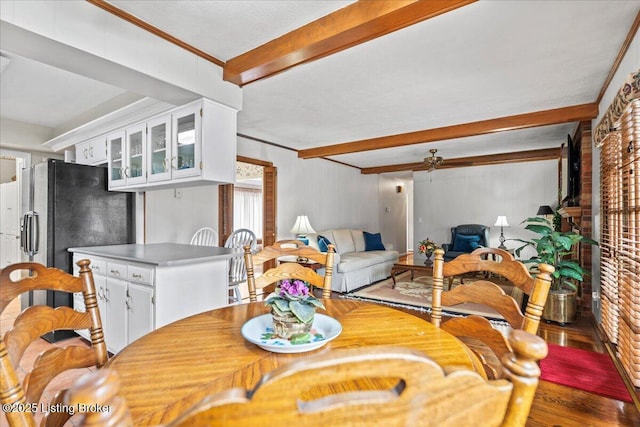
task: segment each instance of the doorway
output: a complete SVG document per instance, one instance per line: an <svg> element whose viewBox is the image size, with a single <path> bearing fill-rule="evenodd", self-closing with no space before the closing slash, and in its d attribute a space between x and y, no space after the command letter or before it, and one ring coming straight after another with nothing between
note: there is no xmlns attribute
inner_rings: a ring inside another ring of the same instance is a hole
<svg viewBox="0 0 640 427"><path fill-rule="evenodd" d="M269 162L238 156L237 161L237 169L236 185L232 184L220 185L219 190L219 215L220 245L222 246L233 230L240 228L249 228L257 234L259 246L269 246L275 242L276 232L276 195L277 169Z"/></svg>

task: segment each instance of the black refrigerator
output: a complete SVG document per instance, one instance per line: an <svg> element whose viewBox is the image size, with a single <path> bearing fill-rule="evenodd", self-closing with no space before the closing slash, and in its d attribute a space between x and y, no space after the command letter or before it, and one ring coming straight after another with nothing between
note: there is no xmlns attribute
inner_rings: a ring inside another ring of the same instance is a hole
<svg viewBox="0 0 640 427"><path fill-rule="evenodd" d="M72 256L66 249L73 247L134 243L135 238L134 221L135 214L133 194L129 193L108 191L107 167L81 165L57 160L50 160L23 170L22 178L21 209L21 245L23 261L32 261L73 273ZM22 296L21 303L22 308L33 305L47 305L51 307L73 306L73 295L62 292L42 291L34 291ZM52 342L68 338L75 335L72 331L57 331L42 338Z"/></svg>

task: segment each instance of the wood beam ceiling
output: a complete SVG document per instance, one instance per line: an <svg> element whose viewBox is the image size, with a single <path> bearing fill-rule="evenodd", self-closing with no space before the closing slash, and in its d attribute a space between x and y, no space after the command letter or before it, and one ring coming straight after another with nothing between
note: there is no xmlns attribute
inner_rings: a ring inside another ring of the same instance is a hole
<svg viewBox="0 0 640 427"><path fill-rule="evenodd" d="M301 158L311 158L329 156L402 146L446 140L506 131L595 119L598 113L598 108L597 104L592 103L523 114L437 128L343 143L302 150L297 154Z"/></svg>
<svg viewBox="0 0 640 427"><path fill-rule="evenodd" d="M229 60L225 63L223 79L241 86L269 77L298 65L324 57L450 11L477 1L475 0L386 0L384 1L358 1L247 52Z"/></svg>
<svg viewBox="0 0 640 427"><path fill-rule="evenodd" d="M437 169L442 169L462 167L500 164L520 162L547 160L558 159L561 154L561 148L554 148L524 151L490 155L475 156L471 157L446 159L443 162ZM376 167L362 168L361 174L374 174L394 172L428 170L423 161L414 163L409 163Z"/></svg>

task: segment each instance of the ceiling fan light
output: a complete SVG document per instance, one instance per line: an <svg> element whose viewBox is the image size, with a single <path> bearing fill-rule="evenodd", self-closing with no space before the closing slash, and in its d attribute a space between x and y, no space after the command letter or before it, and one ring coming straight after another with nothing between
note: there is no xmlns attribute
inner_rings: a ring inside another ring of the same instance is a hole
<svg viewBox="0 0 640 427"><path fill-rule="evenodd" d="M433 170L442 164L444 159L440 156L436 156L437 149L432 149L430 150L431 156L432 157L425 157L423 160L426 167L431 171Z"/></svg>

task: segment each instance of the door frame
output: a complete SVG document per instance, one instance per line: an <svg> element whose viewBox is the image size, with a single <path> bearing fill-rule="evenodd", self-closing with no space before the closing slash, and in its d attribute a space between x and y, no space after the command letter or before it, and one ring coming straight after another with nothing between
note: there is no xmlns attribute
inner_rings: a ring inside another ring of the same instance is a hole
<svg viewBox="0 0 640 427"><path fill-rule="evenodd" d="M277 211L277 168L273 166L272 162L265 161L242 156L237 156L236 161L262 166L264 169L263 180L263 238L262 245L267 246L271 245L275 242L277 231L276 225L277 221L276 215ZM225 241L233 231L233 194L234 184L225 184L219 186L218 197L218 216L219 246L223 246ZM264 179L265 174L272 174L271 179Z"/></svg>

